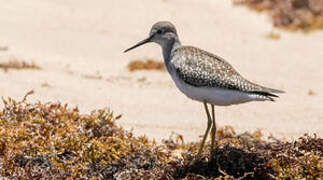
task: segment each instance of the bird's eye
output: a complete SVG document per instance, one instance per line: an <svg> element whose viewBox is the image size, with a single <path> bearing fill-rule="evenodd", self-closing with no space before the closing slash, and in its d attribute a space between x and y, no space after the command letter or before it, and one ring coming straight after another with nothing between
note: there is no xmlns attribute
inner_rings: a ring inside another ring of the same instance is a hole
<svg viewBox="0 0 323 180"><path fill-rule="evenodd" d="M161 34L162 32L163 31L159 29L158 31L157 29L157 34Z"/></svg>

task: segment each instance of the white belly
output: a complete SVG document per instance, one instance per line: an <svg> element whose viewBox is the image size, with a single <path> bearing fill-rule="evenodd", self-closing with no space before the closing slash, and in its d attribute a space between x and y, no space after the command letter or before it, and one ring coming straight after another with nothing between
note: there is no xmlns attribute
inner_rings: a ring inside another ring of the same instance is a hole
<svg viewBox="0 0 323 180"><path fill-rule="evenodd" d="M260 99L255 96L246 93L233 90L229 90L225 89L210 87L196 87L188 84L183 81L182 81L175 73L171 75L176 85L180 90L183 93L188 97L194 100L195 100L203 102L205 101L211 104L219 106L228 106L230 105L243 103L251 101L261 101L264 99Z"/></svg>

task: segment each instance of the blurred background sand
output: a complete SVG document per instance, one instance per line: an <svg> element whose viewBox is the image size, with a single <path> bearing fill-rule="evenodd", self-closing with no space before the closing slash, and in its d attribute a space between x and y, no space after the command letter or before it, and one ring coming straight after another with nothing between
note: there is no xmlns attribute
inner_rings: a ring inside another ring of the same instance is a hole
<svg viewBox="0 0 323 180"><path fill-rule="evenodd" d="M126 67L131 60L149 57L155 59L162 60L160 48L153 43L126 54L122 51L147 36L153 23L162 20L168 20L175 24L181 40L183 44L196 46L219 55L226 59L245 77L257 83L286 91L275 103L267 102L257 102L234 106L216 108L216 119L219 126L232 125L238 132L262 129L267 135L272 134L277 137L292 139L306 133L323 135L323 70L323 32L319 31L308 34L283 32L275 29L282 36L278 41L265 38L273 29L269 18L264 14L259 14L242 7L234 7L231 1L221 0L147 0L137 1L115 0L80 1L74 0L31 0L27 1L17 0L0 0L0 47L8 47L8 51L0 50L0 62L15 59L35 62L43 70L0 71L0 95L5 98L9 97L20 99L31 89L35 89L35 94L29 97L29 101L57 101L79 107L82 112L87 112L98 108L109 107L117 114L123 114L119 123L127 129L133 129L136 135L146 135L152 139L166 138L173 132L183 134L186 141L197 140L204 131L206 124L206 119L202 104L186 98L175 86L167 72L147 71L129 72Z"/></svg>

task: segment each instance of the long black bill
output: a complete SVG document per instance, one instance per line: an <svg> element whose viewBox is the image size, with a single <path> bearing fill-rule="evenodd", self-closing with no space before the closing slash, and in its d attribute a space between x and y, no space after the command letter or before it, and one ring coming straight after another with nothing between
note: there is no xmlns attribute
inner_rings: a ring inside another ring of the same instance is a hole
<svg viewBox="0 0 323 180"><path fill-rule="evenodd" d="M133 46L125 50L124 53L125 53L131 50L140 46L144 44L149 43L152 38L152 36L149 37L139 42Z"/></svg>

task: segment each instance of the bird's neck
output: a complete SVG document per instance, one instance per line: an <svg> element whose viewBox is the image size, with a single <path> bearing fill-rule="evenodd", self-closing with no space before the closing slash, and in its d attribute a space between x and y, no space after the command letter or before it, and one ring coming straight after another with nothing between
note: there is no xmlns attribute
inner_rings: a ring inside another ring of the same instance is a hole
<svg viewBox="0 0 323 180"><path fill-rule="evenodd" d="M165 64L168 70L169 67L168 67L170 59L171 53L176 49L180 47L181 45L180 40L179 42L178 38L173 38L163 45L162 46L163 55Z"/></svg>

